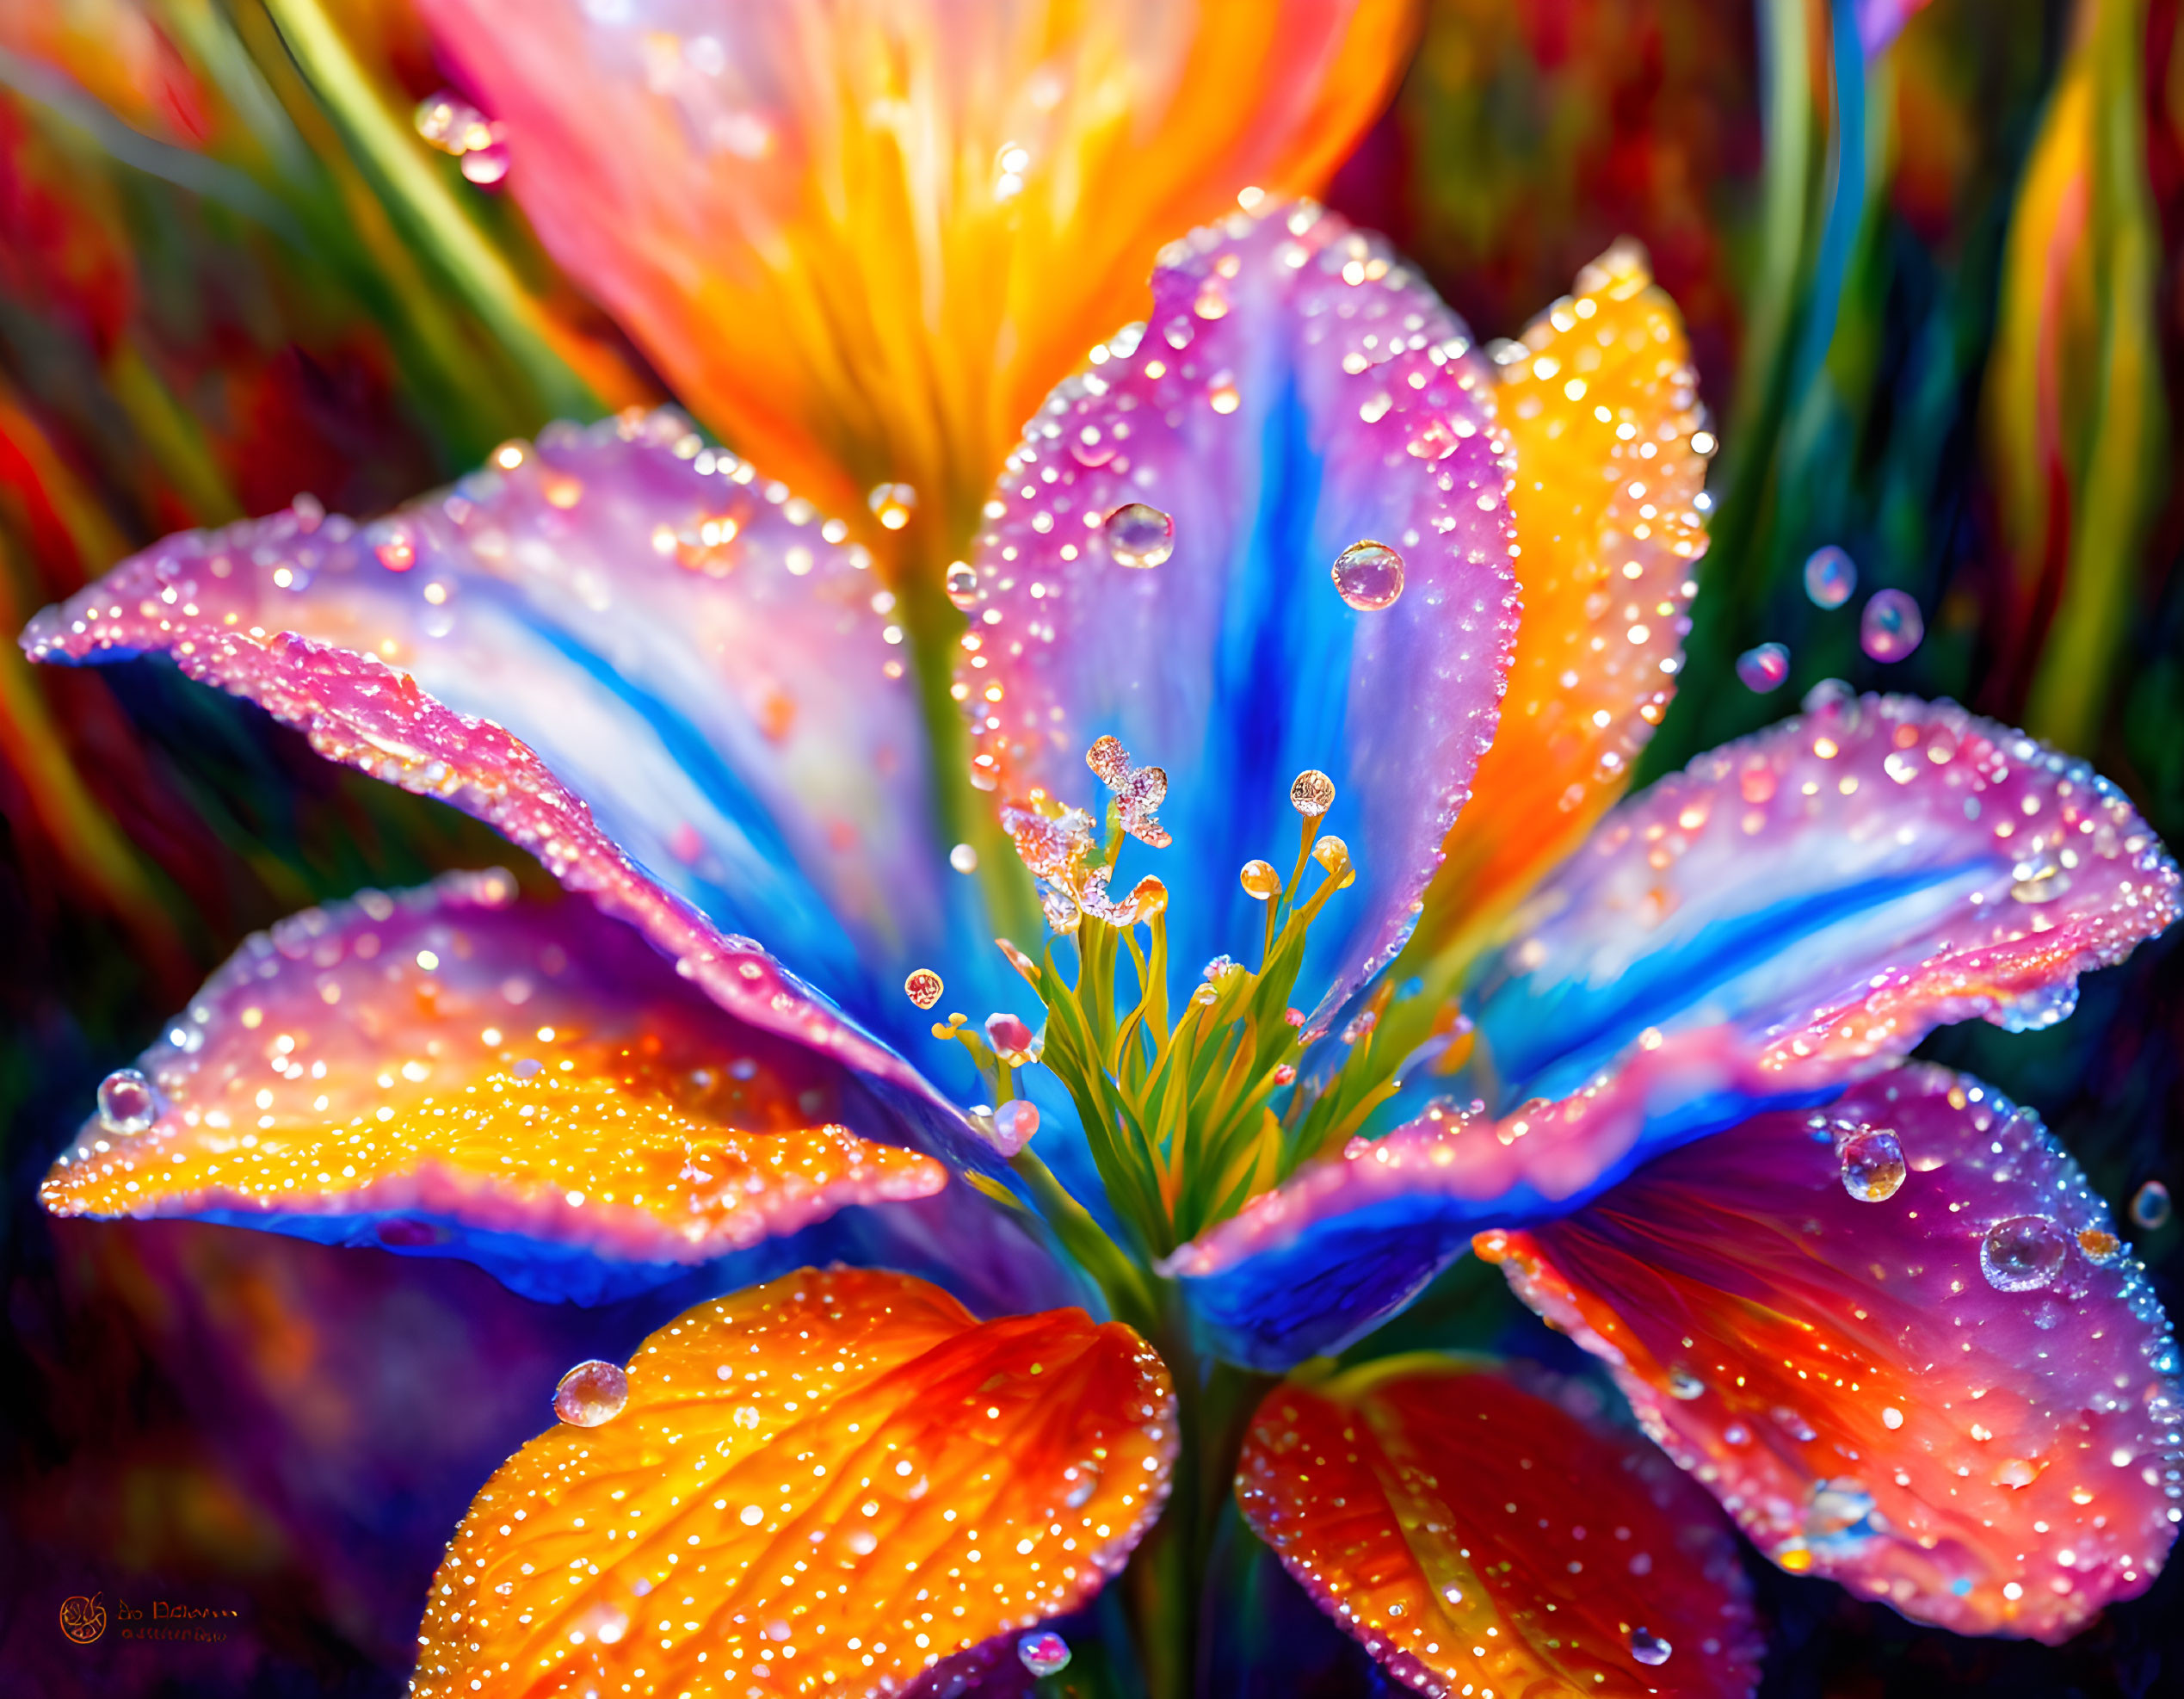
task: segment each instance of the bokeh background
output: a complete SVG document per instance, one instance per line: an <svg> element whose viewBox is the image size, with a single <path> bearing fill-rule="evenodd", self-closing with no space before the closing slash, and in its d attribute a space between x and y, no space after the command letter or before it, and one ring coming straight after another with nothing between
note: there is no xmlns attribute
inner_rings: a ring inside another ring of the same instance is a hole
<svg viewBox="0 0 2184 1699"><path fill-rule="evenodd" d="M1337 176L1329 198L1411 252L1483 338L1512 334L1615 236L1637 236L1687 318L1718 434L1712 533L1681 694L1647 757L1650 773L1780 716L1822 679L1952 696L2095 760L2174 846L2184 840L2184 495L2172 428L2184 390L2184 45L2175 0L1434 0L1395 102ZM626 1350L690 1291L589 1312L521 1301L472 1268L183 1224L84 1227L44 1219L34 1185L108 1070L129 1060L246 933L314 900L515 857L482 825L315 758L299 737L157 665L37 672L0 650L0 1120L8 1194L1 1223L0 1690L33 1694L392 1694L402 1690L424 1582L474 1487L540 1420L567 1362ZM514 207L417 142L409 113L450 78L402 0L0 0L0 626L8 629L168 530L266 512L310 490L330 508L365 515L471 467L500 439L665 393L644 360L549 262ZM2087 984L2079 1016L2041 1035L1953 1029L1925 1047L2040 1109L2119 1210L2150 1179L2184 1187L2184 948L2167 939ZM2175 1572L2063 1649L1962 1640L1756 1565L1773 1638L1769 1695L2184 1691L2184 1586ZM1379 1679L1268 1563L1239 1543L1224 1556L1220 1692L1363 1694ZM67 1646L53 1619L70 1593L238 1611L218 1640ZM1456 1270L1402 1325L1407 1340L1556 1348L1475 1269ZM1928 634L1911 657L1883 666L1860 652L1859 607L1883 586L1916 598ZM1805 595L1802 563L1826 543L1856 560L1859 593L1832 612ZM2172 1314L2184 1303L2184 1231L2130 1229ZM1787 684L1761 695L1737 681L1735 657L1770 639L1790 649Z"/></svg>

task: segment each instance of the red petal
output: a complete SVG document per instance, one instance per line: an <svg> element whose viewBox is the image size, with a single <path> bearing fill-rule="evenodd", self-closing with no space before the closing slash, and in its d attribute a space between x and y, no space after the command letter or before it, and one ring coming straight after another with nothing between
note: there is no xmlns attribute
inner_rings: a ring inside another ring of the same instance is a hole
<svg viewBox="0 0 2184 1699"><path fill-rule="evenodd" d="M900 1274L806 1270L689 1311L641 1345L626 1368L626 1404L599 1426L555 1428L524 1446L484 1486L449 1547L421 1628L417 1695L544 1694L639 1682L640 1691L895 1693L944 1656L1076 1608L1116 1573L1164 1500L1175 1443L1173 1392L1160 1359L1128 1329L1070 1309L979 1324L944 1293Z"/></svg>
<svg viewBox="0 0 2184 1699"><path fill-rule="evenodd" d="M1609 1363L1652 1434L1716 1492L1754 1541L1786 1566L1832 1576L1916 1617L1959 1630L2065 1639L2110 1599L2143 1592L2162 1563L2179 1519L2175 1354L2167 1323L2101 1201L2036 1119L1971 1079L1914 1066L1857 1085L1825 1113L1772 1113L1663 1158L1577 1214L1528 1232L1481 1237L1525 1300ZM1886 1129L1909 1167L1897 1191L1878 1202L1850 1195L1837 1146L1862 1130ZM1983 1272L1983 1245L2000 1224L2037 1219L2032 1284L2002 1290Z"/></svg>
<svg viewBox="0 0 2184 1699"><path fill-rule="evenodd" d="M1237 1494L1247 1520L1324 1608L1401 1680L1425 1693L1742 1695L1755 1685L1759 1650L1733 1540L1718 1511L1649 1445L1575 1413L1583 1392L1539 1378L1544 1397L1473 1362L1411 1356L1370 1365L1317 1386L1280 1385L1262 1403L1240 1459Z"/></svg>

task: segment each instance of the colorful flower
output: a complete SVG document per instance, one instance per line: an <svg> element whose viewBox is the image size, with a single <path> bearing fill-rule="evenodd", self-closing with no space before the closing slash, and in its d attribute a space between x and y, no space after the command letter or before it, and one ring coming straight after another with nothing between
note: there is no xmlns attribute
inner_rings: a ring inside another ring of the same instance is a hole
<svg viewBox="0 0 2184 1699"><path fill-rule="evenodd" d="M596 1302L718 1260L739 1289L685 1312L620 1362L573 1365L542 1433L480 1491L431 1588L414 1691L903 1691L943 1660L1003 1645L1034 1676L1069 1656L1050 1628L1123 1572L1150 1689L1188 1690L1196 1585L1231 1480L1245 1523L1396 1678L1424 1691L1749 1692L1760 1649L1730 1520L1771 1556L1955 1629L2058 1639L2151 1582L2183 1517L2169 1329L2101 1202L2032 1115L1907 1053L1944 1021L2039 1027L2177 911L2177 871L2120 794L2084 767L1949 705L1822 692L1802 715L1617 803L1677 680L1713 449L1675 313L1633 248L1611 250L1517 341L1485 351L1395 252L1312 204L1256 195L1164 253L1144 319L1111 336L1031 414L944 585L960 624L950 679L932 678L910 571L880 572L861 533L666 410L549 428L455 485L361 526L312 504L159 544L29 627L34 658L82 663L154 653L304 730L320 753L488 820L565 887L555 901L497 870L308 911L244 948L101 1102L44 1187L57 1214L194 1218L478 1263L521 1292ZM598 257L595 285L677 377L838 496L915 441L954 478L981 453L982 412L866 431L819 378L774 420L737 415L668 257L703 251L676 234ZM1582 1382L1471 1356L1375 1354L1367 1339L1471 1248L1613 1374L1652 1443L1613 1424ZM506 97L516 191L619 200L614 100L532 111ZM969 747L930 735L922 690L962 705ZM559 178L524 145L561 124ZM868 394L924 405L887 363Z"/></svg>

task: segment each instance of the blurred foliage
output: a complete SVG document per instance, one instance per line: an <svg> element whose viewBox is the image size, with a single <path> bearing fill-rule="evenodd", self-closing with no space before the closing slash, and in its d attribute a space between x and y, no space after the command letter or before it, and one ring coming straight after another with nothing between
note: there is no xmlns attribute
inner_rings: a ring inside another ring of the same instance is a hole
<svg viewBox="0 0 2184 1699"><path fill-rule="evenodd" d="M1430 0L1416 59L1393 109L1344 169L1332 198L1413 253L1484 337L1512 334L1618 234L1638 236L1686 314L1720 436L1712 531L1680 697L1647 757L1654 774L1779 717L1822 678L1956 697L2094 758L2173 843L2184 842L2184 491L2172 428L2184 379L2184 0L1938 0L1925 8L1776 0ZM105 1691L396 1691L413 1597L454 1514L569 1352L608 1349L645 1317L553 1315L460 1270L429 1282L384 1257L207 1228L55 1230L36 1211L34 1183L102 1073L133 1053L244 933L316 899L514 856L474 822L316 760L299 738L159 667L35 671L0 648L0 1105L8 1177L6 1383L29 1387L0 1434L15 1530L0 1585L157 1583L247 1603L262 1661L104 1669ZM500 438L659 395L642 359L546 261L516 212L410 133L409 109L444 80L421 26L397 0L34 0L0 9L0 626L21 620L169 529L268 511L308 489L331 508L366 514L472 466ZM2162 945L2090 983L2080 1017L2038 1036L1957 1029L1928 1047L2044 1109L2113 1202L2179 1170L2184 949ZM2063 1651L1958 1641L1771 1570L1760 1578L1779 1635L1769 1691L2153 1692L2179 1665L2171 1581ZM1282 1665L1237 1653L1234 1691L1357 1690L1362 1664L1262 1561L1238 1552L1238 1597L1279 1617ZM425 1338L447 1387L492 1343L515 1365L478 1397L501 1415L450 1424L410 1420L428 1384L377 1385L373 1341ZM1859 608L1884 585L1917 597L1928 635L1909 658L1882 666L1859 651ZM1419 1338L1488 1327L1471 1274L1460 1271L1402 1324ZM1831 542L1856 559L1859 593L1832 612L1805 596L1802 562ZM1789 646L1790 683L1762 696L1737 682L1734 656L1766 639ZM2184 1228L2141 1244L2175 1312ZM22 1671L44 1606L6 1630L0 1663ZM307 1418L316 1438L284 1463L262 1440ZM167 1295L182 1281L212 1295L200 1314Z"/></svg>

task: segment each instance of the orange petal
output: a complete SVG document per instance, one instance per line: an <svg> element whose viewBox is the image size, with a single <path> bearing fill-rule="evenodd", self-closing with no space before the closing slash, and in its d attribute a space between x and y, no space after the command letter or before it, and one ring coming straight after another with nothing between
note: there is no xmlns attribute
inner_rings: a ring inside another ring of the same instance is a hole
<svg viewBox="0 0 2184 1699"><path fill-rule="evenodd" d="M1759 1647L1731 1535L1716 1507L1653 1448L1576 1414L1582 1392L1539 1377L1539 1393L1474 1362L1416 1356L1371 1364L1317 1386L1280 1385L1260 1406L1240 1459L1237 1493L1245 1517L1302 1585L1400 1681L1434 1696L1489 1690L1511 1695L1745 1695L1756 1684Z"/></svg>
<svg viewBox="0 0 2184 1699"><path fill-rule="evenodd" d="M626 1368L626 1404L597 1427L558 1426L527 1444L482 1489L434 1580L413 1693L452 1697L602 1691L892 1694L946 1655L1080 1605L1118 1571L1164 1500L1175 1447L1174 1398L1165 1367L1132 1331L1068 1309L979 1324L951 1297L913 1278L879 1270L805 1270L690 1310L641 1345Z"/></svg>
<svg viewBox="0 0 2184 1699"><path fill-rule="evenodd" d="M577 1246L616 1263L695 1263L826 1218L845 1205L928 1196L946 1183L946 1169L927 1155L861 1138L834 1118L867 1112L833 1066L725 1016L634 932L577 899L548 905L515 901L514 880L497 869L393 898L374 893L302 915L246 943L145 1059L142 1077L115 1076L139 1101L94 1118L49 1173L41 1198L58 1214L203 1217L331 1239L471 1256L536 1295L579 1295L569 1282L604 1277L594 1263L553 1252ZM504 1234L522 1234L538 1256L503 1257Z"/></svg>
<svg viewBox="0 0 2184 1699"><path fill-rule="evenodd" d="M1575 293L1534 319L1520 344L1503 345L1497 397L1517 466L1510 497L1523 615L1498 732L1473 782L1471 799L1446 841L1446 857L1413 947L1468 955L1545 870L1562 859L1626 786L1632 761L1657 724L1673 692L1696 563L1707 541L1694 502L1704 483L1703 417L1681 318L1635 244L1621 243L1580 273Z"/></svg>
<svg viewBox="0 0 2184 1699"><path fill-rule="evenodd" d="M512 191L558 260L618 317L688 405L825 509L860 507L867 487L902 479L921 497L911 524L938 516L947 536L966 536L989 479L1049 388L1099 339L1144 311L1146 279L1157 246L1230 208L1248 186L1277 196L1316 188L1380 108L1412 37L1410 0L1118 0L1105 5L951 3L682 8L685 34L569 0L427 0L421 9L486 110L509 126Z"/></svg>

